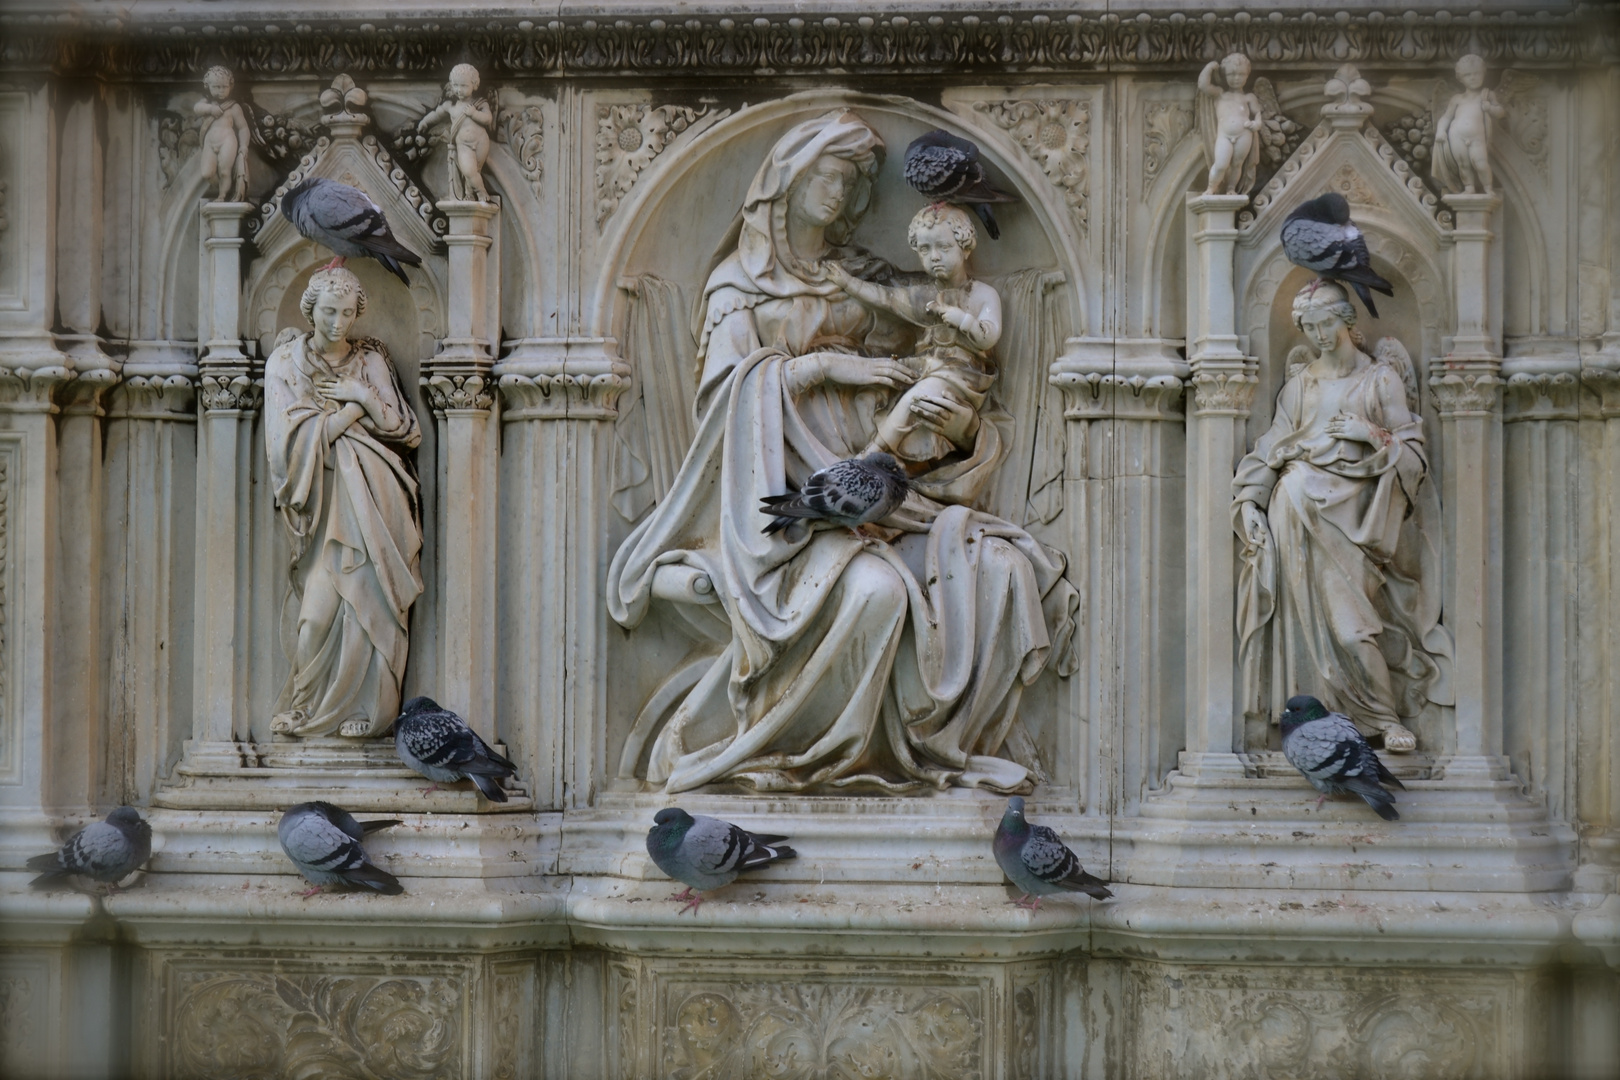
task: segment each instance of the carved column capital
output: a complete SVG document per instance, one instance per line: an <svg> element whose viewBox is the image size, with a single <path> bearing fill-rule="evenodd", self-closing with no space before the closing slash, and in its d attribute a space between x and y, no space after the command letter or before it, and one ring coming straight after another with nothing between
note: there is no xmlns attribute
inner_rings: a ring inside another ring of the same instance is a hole
<svg viewBox="0 0 1620 1080"><path fill-rule="evenodd" d="M1123 419L1157 421L1180 420L1184 385L1181 379L1170 375L1149 376L1091 372L1057 371L1049 379L1063 394L1065 419L1076 420Z"/></svg>
<svg viewBox="0 0 1620 1080"><path fill-rule="evenodd" d="M436 412L487 412L493 405L495 384L487 374L436 372L420 380L427 393L431 407Z"/></svg>
<svg viewBox="0 0 1620 1080"><path fill-rule="evenodd" d="M259 407L263 390L263 381L248 371L237 367L203 371L198 380L198 389L203 410L209 413L234 414L251 413Z"/></svg>
<svg viewBox="0 0 1620 1080"><path fill-rule="evenodd" d="M1498 369L1492 364L1463 367L1450 367L1443 364L1431 376L1429 384L1438 410L1443 417L1472 416L1488 416L1498 411L1502 382Z"/></svg>
<svg viewBox="0 0 1620 1080"><path fill-rule="evenodd" d="M1195 370L1190 380L1193 390L1193 415L1198 416L1248 416L1258 386L1257 363L1250 362L1238 367L1204 365Z"/></svg>
<svg viewBox="0 0 1620 1080"><path fill-rule="evenodd" d="M1581 381L1600 398L1600 414L1605 420L1620 418L1620 370L1598 367L1586 367L1581 370Z"/></svg>
<svg viewBox="0 0 1620 1080"><path fill-rule="evenodd" d="M179 374L165 375L135 375L124 378L114 390L108 412L112 417L120 419L162 420L181 422L194 421L196 388L192 378Z"/></svg>
<svg viewBox="0 0 1620 1080"><path fill-rule="evenodd" d="M54 413L59 411L57 399L59 389L74 376L68 367L55 365L35 368L18 368L0 367L0 411L25 413L30 412Z"/></svg>
<svg viewBox="0 0 1620 1080"><path fill-rule="evenodd" d="M1574 371L1559 372L1518 372L1507 376L1504 383L1504 421L1528 420L1578 419L1581 378Z"/></svg>
<svg viewBox="0 0 1620 1080"><path fill-rule="evenodd" d="M594 373L508 374L501 376L499 384L507 403L507 410L502 414L505 420L613 419L617 416L616 400L630 385L628 365L614 364L614 370Z"/></svg>

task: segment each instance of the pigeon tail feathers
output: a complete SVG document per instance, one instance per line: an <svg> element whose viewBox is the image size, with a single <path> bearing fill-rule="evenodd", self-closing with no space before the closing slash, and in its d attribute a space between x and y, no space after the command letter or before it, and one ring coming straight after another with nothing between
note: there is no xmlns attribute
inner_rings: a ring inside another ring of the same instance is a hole
<svg viewBox="0 0 1620 1080"><path fill-rule="evenodd" d="M404 891L403 886L395 876L369 863L365 863L360 866L343 874L345 880L353 884L366 887L384 895L401 895Z"/></svg>
<svg viewBox="0 0 1620 1080"><path fill-rule="evenodd" d="M497 776L506 774L502 773L493 774L484 772L476 772L470 767L463 770L487 800L501 804L508 801L508 796L498 783Z"/></svg>
<svg viewBox="0 0 1620 1080"><path fill-rule="evenodd" d="M992 240L999 239L1000 235L999 225L989 204L980 202L973 205L973 209L983 222L987 232Z"/></svg>

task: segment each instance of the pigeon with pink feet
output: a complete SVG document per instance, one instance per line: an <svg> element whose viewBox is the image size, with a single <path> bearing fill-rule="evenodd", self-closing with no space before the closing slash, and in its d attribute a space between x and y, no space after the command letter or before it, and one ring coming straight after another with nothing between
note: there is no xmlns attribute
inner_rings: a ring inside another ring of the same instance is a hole
<svg viewBox="0 0 1620 1080"><path fill-rule="evenodd" d="M420 257L395 238L381 209L361 190L351 185L322 178L308 178L286 191L280 202L280 211L304 237L331 250L336 257L325 268L341 267L347 258L373 257L408 286L409 282L402 265L421 266Z"/></svg>
<svg viewBox="0 0 1620 1080"><path fill-rule="evenodd" d="M656 814L646 842L648 853L656 865L671 877L687 886L685 890L669 897L685 904L679 915L691 910L695 913L703 898L697 890L712 890L731 883L743 872L757 869L778 861L796 858L796 851L784 844L786 837L753 834L721 819L689 813L679 808L665 808Z"/></svg>
<svg viewBox="0 0 1620 1080"><path fill-rule="evenodd" d="M1015 904L1038 912L1041 896L1067 891L1081 891L1099 900L1113 896L1104 881L1085 872L1074 852L1065 846L1054 831L1047 827L1028 823L1024 816L1024 799L1015 796L1011 798L993 837L993 853L1004 874L1025 894Z"/></svg>

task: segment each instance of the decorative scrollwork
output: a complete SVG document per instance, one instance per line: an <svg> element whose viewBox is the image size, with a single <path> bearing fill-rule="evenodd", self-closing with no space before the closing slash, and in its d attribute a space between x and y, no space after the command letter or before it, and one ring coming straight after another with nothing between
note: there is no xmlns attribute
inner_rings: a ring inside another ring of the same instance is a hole
<svg viewBox="0 0 1620 1080"><path fill-rule="evenodd" d="M616 210L622 200L632 189L640 175L671 142L709 112L709 108L696 109L671 105L652 107L642 104L599 106L596 145L596 219L599 226Z"/></svg>
<svg viewBox="0 0 1620 1080"><path fill-rule="evenodd" d="M1062 194L1082 232L1087 230L1090 192L1089 169L1090 102L1065 98L992 102L976 102L973 107L1009 133L1015 142L1033 159Z"/></svg>
<svg viewBox="0 0 1620 1080"><path fill-rule="evenodd" d="M540 106L530 105L501 113L499 129L500 133L534 192L539 197L543 176L543 162L542 157L544 138L543 114Z"/></svg>

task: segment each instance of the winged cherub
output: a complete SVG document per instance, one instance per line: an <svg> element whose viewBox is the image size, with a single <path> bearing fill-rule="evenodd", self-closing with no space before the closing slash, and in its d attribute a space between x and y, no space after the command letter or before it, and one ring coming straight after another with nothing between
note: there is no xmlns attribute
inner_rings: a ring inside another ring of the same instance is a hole
<svg viewBox="0 0 1620 1080"><path fill-rule="evenodd" d="M1254 189L1263 149L1272 163L1279 161L1295 125L1282 114L1271 82L1263 77L1255 80L1252 92L1247 87L1252 67L1246 56L1233 52L1222 60L1208 63L1199 76L1198 116L1200 133L1210 165L1205 194L1247 194Z"/></svg>

